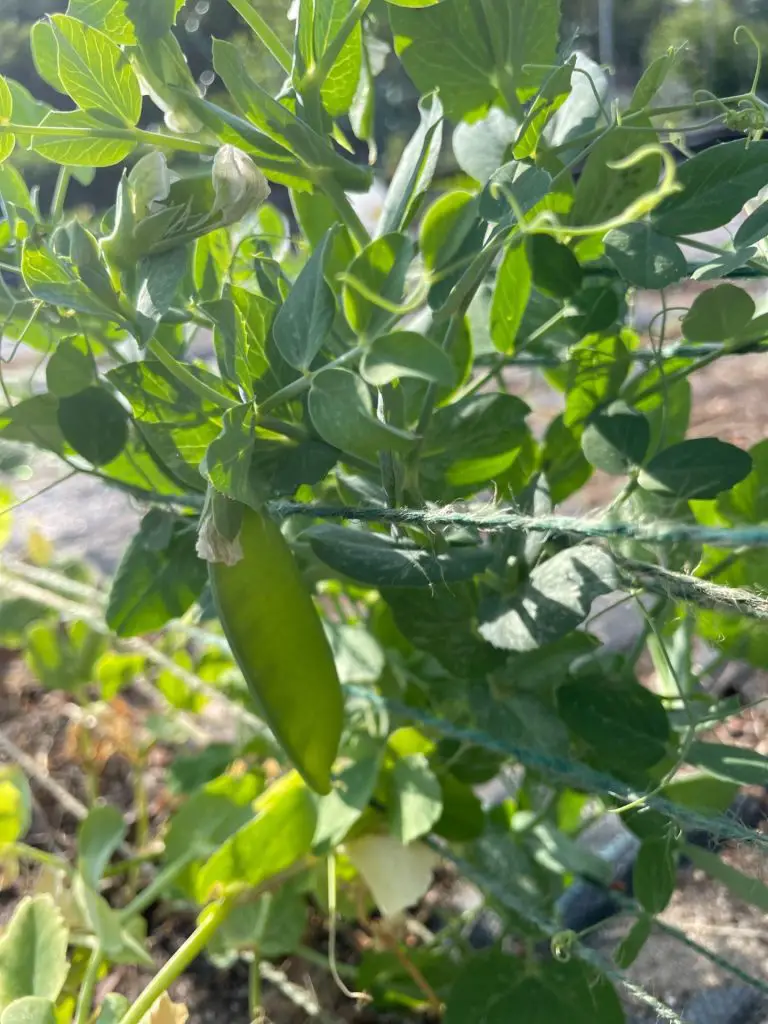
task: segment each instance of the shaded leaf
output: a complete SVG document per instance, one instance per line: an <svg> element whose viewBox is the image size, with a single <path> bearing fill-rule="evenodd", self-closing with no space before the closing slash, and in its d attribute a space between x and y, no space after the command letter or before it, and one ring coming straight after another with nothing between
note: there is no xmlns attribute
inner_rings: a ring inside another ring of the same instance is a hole
<svg viewBox="0 0 768 1024"><path fill-rule="evenodd" d="M105 465L117 457L122 451L128 439L128 419L125 409L107 390L98 386L93 386L59 399L57 416L62 435L75 451L96 466Z"/></svg>
<svg viewBox="0 0 768 1024"><path fill-rule="evenodd" d="M333 293L324 276L327 254L332 244L335 232L332 228L317 247L293 284L285 302L279 310L273 324L274 340L283 358L292 366L304 372L308 369L326 341L333 325L336 309Z"/></svg>
<svg viewBox="0 0 768 1024"><path fill-rule="evenodd" d="M383 235L404 230L409 224L423 195L430 187L437 165L442 143L443 107L436 93L421 99L419 103L420 125L406 146L390 182L380 218L377 233Z"/></svg>
<svg viewBox="0 0 768 1024"><path fill-rule="evenodd" d="M78 832L78 869L88 885L97 889L112 855L119 847L127 832L127 826L122 815L115 807L109 806L94 807L80 826Z"/></svg>
<svg viewBox="0 0 768 1024"><path fill-rule="evenodd" d="M712 499L746 478L752 470L752 458L744 450L715 438L694 438L665 449L653 457L640 474L638 481L642 488L657 493L687 499Z"/></svg>
<svg viewBox="0 0 768 1024"><path fill-rule="evenodd" d="M645 417L622 402L617 402L591 418L582 436L582 450L592 466L614 475L624 475L631 467L641 464L647 452L650 441L650 425Z"/></svg>
<svg viewBox="0 0 768 1024"><path fill-rule="evenodd" d="M53 1002L47 999L35 996L29 996L16 1000L10 1004L0 1017L0 1024L56 1024L55 1006Z"/></svg>
<svg viewBox="0 0 768 1024"><path fill-rule="evenodd" d="M688 763L704 769L717 778L737 783L744 786L752 785L763 786L768 778L768 757L757 752L738 747L695 740L688 749L685 758Z"/></svg>
<svg viewBox="0 0 768 1024"><path fill-rule="evenodd" d="M642 841L633 868L633 892L642 907L650 914L657 914L664 910L672 896L676 883L676 860L674 854L674 845L666 838L661 839L649 838Z"/></svg>
<svg viewBox="0 0 768 1024"><path fill-rule="evenodd" d="M13 1001L29 996L55 1001L60 993L69 969L66 956L68 935L61 913L49 895L23 899L17 906L10 922L0 938L0 1011L4 1011Z"/></svg>
<svg viewBox="0 0 768 1024"><path fill-rule="evenodd" d="M428 381L450 388L455 384L455 368L450 358L440 346L422 335L409 331L397 331L376 338L363 356L360 369L361 376L372 386L381 387L401 378L414 378Z"/></svg>
<svg viewBox="0 0 768 1024"><path fill-rule="evenodd" d="M377 336L392 317L391 310L379 304L379 298L389 304L399 304L403 300L406 275L413 257L413 243L403 234L386 234L376 239L363 249L350 266L344 275L343 304L345 316L350 326L356 334L371 339ZM364 291L354 288L358 281Z"/></svg>
<svg viewBox="0 0 768 1024"><path fill-rule="evenodd" d="M617 228L608 233L605 238L606 254L626 282L636 287L652 290L665 288L685 277L688 271L685 255L674 241L656 232L648 220Z"/></svg>
<svg viewBox="0 0 768 1024"><path fill-rule="evenodd" d="M744 332L754 315L756 306L752 298L745 290L725 282L698 295L682 322L683 335L690 342L711 342L732 340Z"/></svg>
<svg viewBox="0 0 768 1024"><path fill-rule="evenodd" d="M533 278L531 265L524 245L513 245L507 250L497 275L491 312L491 334L495 346L500 352L509 353L514 351L516 340L530 296Z"/></svg>
<svg viewBox="0 0 768 1024"><path fill-rule="evenodd" d="M626 969L632 965L639 955L650 936L653 928L652 918L644 916L637 919L628 933L622 940L614 955L616 965L621 969Z"/></svg>
<svg viewBox="0 0 768 1024"><path fill-rule="evenodd" d="M429 832L442 814L442 791L437 778L430 768L426 757L422 754L411 754L397 759L389 779L389 819L392 832L405 846Z"/></svg>

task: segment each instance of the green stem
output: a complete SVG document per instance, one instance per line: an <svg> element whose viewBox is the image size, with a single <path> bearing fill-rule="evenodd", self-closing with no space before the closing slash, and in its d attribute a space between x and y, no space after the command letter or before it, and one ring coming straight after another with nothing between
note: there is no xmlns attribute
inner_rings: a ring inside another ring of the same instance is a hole
<svg viewBox="0 0 768 1024"><path fill-rule="evenodd" d="M78 999L77 1008L73 1024L87 1024L90 1019L95 986L98 979L98 974L103 962L103 953L100 945L96 945L91 954L83 979Z"/></svg>
<svg viewBox="0 0 768 1024"><path fill-rule="evenodd" d="M356 346L335 360L327 364L319 369L297 379L264 400L259 407L260 416L268 413L282 405L299 397L309 389L315 376L327 369L338 368L354 363L360 358L364 350L363 346Z"/></svg>
<svg viewBox="0 0 768 1024"><path fill-rule="evenodd" d="M59 169L54 192L52 199L50 211L50 219L52 223L56 223L63 217L67 191L72 173L71 169L67 166L62 165Z"/></svg>
<svg viewBox="0 0 768 1024"><path fill-rule="evenodd" d="M140 914L158 898L164 891L178 876L194 858L194 854L191 850L184 856L165 866L142 891L137 894L119 913L120 920L125 923L134 917Z"/></svg>
<svg viewBox="0 0 768 1024"><path fill-rule="evenodd" d="M236 408L239 404L235 399L227 397L200 380L181 362L175 359L164 347L159 341L155 339L149 343L147 351L163 365L179 382L202 398L224 409Z"/></svg>
<svg viewBox="0 0 768 1024"><path fill-rule="evenodd" d="M290 73L292 65L292 57L290 52L264 18L248 0L229 0L230 5L240 16L257 36L285 72Z"/></svg>
<svg viewBox="0 0 768 1024"><path fill-rule="evenodd" d="M257 1021L262 1008L261 989L260 958L257 951L249 965L248 992L249 1016L252 1022Z"/></svg>
<svg viewBox="0 0 768 1024"><path fill-rule="evenodd" d="M20 859L31 861L64 873L71 878L75 874L69 864L61 858L23 843L13 843L3 848L4 851Z"/></svg>
<svg viewBox="0 0 768 1024"><path fill-rule="evenodd" d="M205 948L218 929L223 925L235 906L237 895L230 895L205 910L205 918L173 956L168 960L145 988L136 1001L118 1024L139 1024L157 1001Z"/></svg>
<svg viewBox="0 0 768 1024"><path fill-rule="evenodd" d="M210 154L215 153L218 147L214 144L206 143L186 137L142 130L137 128L99 127L80 128L60 127L48 125L23 125L12 123L0 124L0 135L8 134L32 136L40 138L52 138L82 140L86 138L96 138L127 141L169 149L173 149Z"/></svg>

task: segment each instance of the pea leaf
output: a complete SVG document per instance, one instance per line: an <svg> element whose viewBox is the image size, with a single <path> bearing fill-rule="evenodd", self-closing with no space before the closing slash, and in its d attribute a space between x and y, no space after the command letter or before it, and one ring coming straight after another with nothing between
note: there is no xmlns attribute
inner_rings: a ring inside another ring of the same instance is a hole
<svg viewBox="0 0 768 1024"><path fill-rule="evenodd" d="M746 202L757 194L768 182L768 141L746 143L740 140L714 146L686 161L678 171L678 183L683 186L681 191L666 198L652 215L652 222L655 229L665 235L687 235L711 230L723 226L739 213Z"/></svg>
<svg viewBox="0 0 768 1024"><path fill-rule="evenodd" d="M369 756L360 757L340 773L330 794L318 799L318 819L313 841L313 849L317 855L321 855L331 850L341 842L366 809L373 794L378 778L382 752L376 748Z"/></svg>
<svg viewBox="0 0 768 1024"><path fill-rule="evenodd" d="M392 317L392 311L379 304L377 297L392 305L402 303L406 275L413 257L413 243L403 234L387 234L379 237L365 247L352 263L344 276L343 305L345 316L351 328L360 336L372 339L377 336Z"/></svg>
<svg viewBox="0 0 768 1024"><path fill-rule="evenodd" d="M673 240L655 231L650 221L643 221L612 230L605 237L606 254L626 282L636 287L651 290L663 289L680 280L687 275L687 263L684 253Z"/></svg>
<svg viewBox="0 0 768 1024"><path fill-rule="evenodd" d="M549 194L552 184L552 178L549 173L539 168L516 161L512 161L497 169L485 185L480 198L480 214L489 221L512 225L517 222L517 212L528 213ZM514 200L514 208L508 200L508 196Z"/></svg>
<svg viewBox="0 0 768 1024"><path fill-rule="evenodd" d="M69 969L66 956L68 935L61 913L49 895L23 899L18 905L0 940L0 1011L4 1011L13 1001L30 996L55 1001L61 991Z"/></svg>
<svg viewBox="0 0 768 1024"><path fill-rule="evenodd" d="M102 30L116 43L120 45L130 45L136 42L134 27L126 12L127 0L69 0L66 14L94 28Z"/></svg>
<svg viewBox="0 0 768 1024"><path fill-rule="evenodd" d="M388 425L374 417L372 401L367 387L357 375L347 370L336 368L323 370L313 380L308 401L309 413L313 424L318 433L328 444L354 455L374 461L380 452L392 450L402 452L410 450L416 440L414 435Z"/></svg>
<svg viewBox="0 0 768 1024"><path fill-rule="evenodd" d="M638 852L633 869L633 890L635 896L643 908L650 914L658 914L666 908L673 894L676 883L676 861L674 855L674 845L667 839L648 838L643 841Z"/></svg>
<svg viewBox="0 0 768 1024"><path fill-rule="evenodd" d="M665 449L654 456L641 472L638 481L640 486L646 490L679 498L708 500L729 489L747 477L752 470L752 460L750 455L742 449L714 438L698 438L685 441Z"/></svg>
<svg viewBox="0 0 768 1024"><path fill-rule="evenodd" d="M360 369L361 377L374 387L383 387L401 378L413 378L429 381L448 388L455 386L455 368L450 358L439 345L419 333L407 331L398 331L376 338L363 356Z"/></svg>
<svg viewBox="0 0 768 1024"><path fill-rule="evenodd" d="M13 406L0 411L0 434L6 440L30 444L60 454L66 449L66 443L58 423L58 401L53 394L44 394L25 399Z"/></svg>
<svg viewBox="0 0 768 1024"><path fill-rule="evenodd" d="M75 451L95 466L105 465L117 457L122 451L128 439L128 421L125 409L107 390L98 386L91 386L75 394L60 398L58 408L58 422L63 436Z"/></svg>
<svg viewBox="0 0 768 1024"><path fill-rule="evenodd" d="M591 418L582 436L582 449L589 462L597 468L614 475L623 475L633 466L641 464L647 452L650 441L650 425L645 417L622 402L617 402Z"/></svg>
<svg viewBox="0 0 768 1024"><path fill-rule="evenodd" d="M582 545L557 554L534 569L526 582L508 598L501 599L487 610L479 627L480 635L495 647L503 650L528 651L560 639L583 622L596 598L616 588L616 573L612 557L600 548Z"/></svg>
<svg viewBox="0 0 768 1024"><path fill-rule="evenodd" d="M136 142L132 139L99 138L94 133L94 129L103 129L111 126L93 113L78 110L68 111L51 111L41 120L40 126L67 129L68 134L62 138L32 134L30 142L31 148L39 155L52 162L78 168L94 168L110 166L123 162L135 148Z"/></svg>
<svg viewBox="0 0 768 1024"><path fill-rule="evenodd" d="M424 194L430 187L436 168L442 145L443 111L442 105L436 94L425 96L419 103L420 125L406 146L391 180L384 203L377 231L380 236L405 230L411 221Z"/></svg>
<svg viewBox="0 0 768 1024"><path fill-rule="evenodd" d="M557 298L567 298L575 294L582 285L583 272L578 260L569 247L559 242L550 235L536 234L531 237L527 248L533 282L540 291Z"/></svg>
<svg viewBox="0 0 768 1024"><path fill-rule="evenodd" d="M701 293L695 300L682 322L683 335L690 342L712 342L732 340L740 335L747 328L755 313L755 304L748 292L729 283L724 283Z"/></svg>
<svg viewBox="0 0 768 1024"><path fill-rule="evenodd" d="M58 257L49 250L37 244L31 239L27 239L22 252L21 269L25 285L34 296L47 302L65 308L115 319L115 313L104 305L99 298L90 291L79 277L71 263L63 257Z"/></svg>
<svg viewBox="0 0 768 1024"><path fill-rule="evenodd" d="M637 919L628 933L623 939L615 953L614 958L617 966L622 969L627 969L634 963L651 934L653 927L652 917L644 916Z"/></svg>
<svg viewBox="0 0 768 1024"><path fill-rule="evenodd" d="M273 324L273 336L280 354L291 366L304 372L309 368L330 334L336 313L336 307L333 293L324 276L326 260L336 232L335 228L331 228L317 247L295 281L284 303L278 312Z"/></svg>
<svg viewBox="0 0 768 1024"><path fill-rule="evenodd" d="M764 785L768 776L768 757L752 751L723 744L695 741L688 750L686 756L686 762L704 769L717 778L737 783L741 785Z"/></svg>
<svg viewBox="0 0 768 1024"><path fill-rule="evenodd" d="M142 103L140 86L134 68L124 57L119 47L103 32L67 15L53 14L51 20L58 49L58 77L65 90L80 108L101 110L129 126L137 125Z"/></svg>
<svg viewBox="0 0 768 1024"><path fill-rule="evenodd" d="M754 212L749 215L739 227L733 239L733 244L736 251L752 247L768 235L768 203L764 202Z"/></svg>
<svg viewBox="0 0 768 1024"><path fill-rule="evenodd" d="M302 785L294 785L273 798L256 817L227 839L203 866L196 879L197 901L206 902L214 888L243 883L255 888L271 877L289 868L310 851L317 820L315 805L306 787Z"/></svg>
<svg viewBox="0 0 768 1024"><path fill-rule="evenodd" d="M666 714L659 698L637 683L612 683L601 677L585 676L561 686L557 692L557 707L560 715L572 732L587 743L593 756L601 766L619 771L648 769L665 757L670 730Z"/></svg>
<svg viewBox="0 0 768 1024"><path fill-rule="evenodd" d="M78 829L78 870L89 886L93 889L97 889L112 855L120 845L126 835L127 827L122 814L114 807L107 805L93 808Z"/></svg>
<svg viewBox="0 0 768 1024"><path fill-rule="evenodd" d="M530 297L533 278L532 269L525 246L513 245L507 250L497 275L491 311L491 334L495 347L504 354L514 352L519 329Z"/></svg>
<svg viewBox="0 0 768 1024"><path fill-rule="evenodd" d="M168 311L173 303L180 285L189 268L190 252L187 246L179 246L168 251L149 255L139 262L137 270L136 324L138 329L137 336L141 344L147 344L154 335L162 318Z"/></svg>
<svg viewBox="0 0 768 1024"><path fill-rule="evenodd" d="M65 690L76 692L91 680L95 664L104 651L106 644L105 638L80 620L56 626L39 621L28 629L24 638L25 655L28 666L43 686L52 690Z"/></svg>
<svg viewBox="0 0 768 1024"><path fill-rule="evenodd" d="M183 0L126 0L126 14L135 27L137 33L140 37L151 36L160 36L170 29L175 23L178 12L183 5Z"/></svg>
<svg viewBox="0 0 768 1024"><path fill-rule="evenodd" d="M55 348L46 366L46 381L49 392L60 398L72 396L82 391L96 381L96 365L84 336L63 339Z"/></svg>
<svg viewBox="0 0 768 1024"><path fill-rule="evenodd" d="M434 554L421 548L402 546L385 536L328 524L310 527L303 535L309 542L316 556L339 573L357 582L376 587L430 587L436 583L446 584L470 579L487 568L493 557L490 549L474 548L457 548L448 553Z"/></svg>
<svg viewBox="0 0 768 1024"><path fill-rule="evenodd" d="M389 818L391 831L405 846L428 833L439 819L442 812L442 792L438 779L430 768L426 757L422 754L412 754L397 759L389 780Z"/></svg>
<svg viewBox="0 0 768 1024"><path fill-rule="evenodd" d="M474 955L471 962L459 970L447 1002L444 1024L464 1024L473 1019L487 1024L549 1024L553 1021L568 1020L570 1024L624 1024L624 1013L615 991L608 980L580 961L573 959L566 961L545 960L535 974L528 971L521 960L496 950L490 950Z"/></svg>
<svg viewBox="0 0 768 1024"><path fill-rule="evenodd" d="M363 63L363 44L361 27L359 22L347 39L321 87L321 99L326 110L333 117L339 117L347 113L355 97ZM329 0L329 2L315 5L313 22L314 38L314 62L322 59L351 9L351 0Z"/></svg>
<svg viewBox="0 0 768 1024"><path fill-rule="evenodd" d="M0 1024L56 1024L55 1004L50 1000L35 996L28 996L17 1000L9 1005L0 1018Z"/></svg>
<svg viewBox="0 0 768 1024"><path fill-rule="evenodd" d="M556 506L581 487L592 476L592 467L584 456L577 431L573 430L565 424L562 416L558 416L550 424L545 435L544 446L541 457L541 465L549 485L552 503Z"/></svg>
<svg viewBox="0 0 768 1024"><path fill-rule="evenodd" d="M32 25L30 31L30 41L33 60L37 72L41 79L58 92L65 93L66 89L60 79L58 68L58 51L54 29L48 20L41 19Z"/></svg>
<svg viewBox="0 0 768 1024"><path fill-rule="evenodd" d="M197 555L195 548L196 534L192 524L154 509L144 517L139 531L129 545L116 573L110 592L106 615L108 626L120 636L133 636L159 629L171 619L180 617L200 595L207 578L206 565ZM168 525L171 529L164 535L158 533L158 527Z"/></svg>
<svg viewBox="0 0 768 1024"><path fill-rule="evenodd" d="M656 142L656 133L649 127L646 131L640 130L643 126L637 124L631 128L615 127L600 139L591 150L576 188L569 221L575 225L599 224L621 214L634 201L644 194L653 191L657 185L660 166L658 159L648 159L620 171L611 165L631 155L644 145Z"/></svg>

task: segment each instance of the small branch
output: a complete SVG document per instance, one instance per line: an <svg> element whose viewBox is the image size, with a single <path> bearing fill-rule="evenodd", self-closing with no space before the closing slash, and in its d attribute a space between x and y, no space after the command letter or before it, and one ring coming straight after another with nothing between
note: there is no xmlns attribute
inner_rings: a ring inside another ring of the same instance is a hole
<svg viewBox="0 0 768 1024"><path fill-rule="evenodd" d="M229 0L230 5L235 10L251 29L285 72L290 74L292 63L292 55L265 19L249 0Z"/></svg>

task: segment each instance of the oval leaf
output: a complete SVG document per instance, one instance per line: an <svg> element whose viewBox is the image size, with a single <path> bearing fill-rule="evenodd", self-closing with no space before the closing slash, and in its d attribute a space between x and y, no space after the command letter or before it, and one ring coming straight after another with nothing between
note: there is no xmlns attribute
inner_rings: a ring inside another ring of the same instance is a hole
<svg viewBox="0 0 768 1024"><path fill-rule="evenodd" d="M361 375L371 386L382 387L400 378L408 377L424 380L450 388L455 385L455 371L452 361L442 348L434 342L415 332L400 331L377 337L364 355L361 365Z"/></svg>
<svg viewBox="0 0 768 1024"><path fill-rule="evenodd" d="M582 449L587 459L595 467L613 475L623 475L633 466L642 463L650 443L650 426L645 416L621 402L612 404L607 410L591 418L582 436Z"/></svg>
<svg viewBox="0 0 768 1024"><path fill-rule="evenodd" d="M76 452L96 466L105 465L117 457L122 451L128 439L128 424L127 415L123 407L109 392L98 386L91 386L73 395L60 399L58 409L58 423L64 437Z"/></svg>
<svg viewBox="0 0 768 1024"><path fill-rule="evenodd" d="M699 438L684 441L665 450L654 456L638 477L639 486L646 490L678 498L708 500L729 489L747 477L752 470L752 457L744 450L715 438Z"/></svg>
<svg viewBox="0 0 768 1024"><path fill-rule="evenodd" d="M687 263L684 253L674 241L656 232L648 221L613 229L605 238L606 254L626 282L636 287L651 290L659 290L676 282L687 275Z"/></svg>
<svg viewBox="0 0 768 1024"><path fill-rule="evenodd" d="M755 304L750 295L742 289L731 284L725 283L710 289L698 296L682 322L683 334L689 342L710 342L727 341L736 338L747 328L755 313Z"/></svg>

